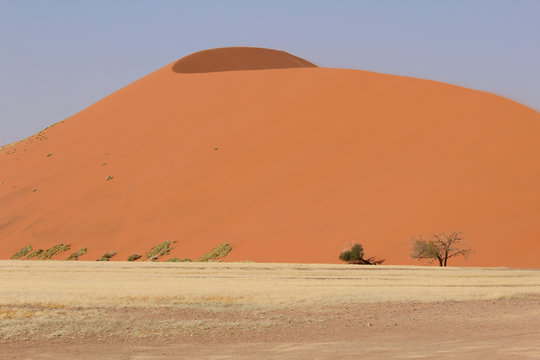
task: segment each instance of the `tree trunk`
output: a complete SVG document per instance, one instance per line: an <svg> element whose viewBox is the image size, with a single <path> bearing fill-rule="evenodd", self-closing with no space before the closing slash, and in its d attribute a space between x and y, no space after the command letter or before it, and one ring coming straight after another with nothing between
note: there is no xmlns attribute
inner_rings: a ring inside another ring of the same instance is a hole
<svg viewBox="0 0 540 360"><path fill-rule="evenodd" d="M443 258L441 257L437 257L437 258L439 262L439 266L442 267L443 265Z"/></svg>
<svg viewBox="0 0 540 360"><path fill-rule="evenodd" d="M444 255L444 265L442 266L446 267L447 266L448 252L448 248L445 248Z"/></svg>

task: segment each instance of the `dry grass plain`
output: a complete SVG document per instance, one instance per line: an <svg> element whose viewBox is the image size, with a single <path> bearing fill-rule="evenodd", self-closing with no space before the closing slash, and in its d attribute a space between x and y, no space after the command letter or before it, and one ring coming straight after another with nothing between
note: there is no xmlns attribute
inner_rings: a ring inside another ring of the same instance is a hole
<svg viewBox="0 0 540 360"><path fill-rule="evenodd" d="M203 359L285 358L296 359L365 358L482 358L489 354L493 358L540 358L540 270L494 268L441 268L435 267L236 263L160 263L33 261L0 261L0 350L6 359L59 359L63 358L160 359L178 358Z"/></svg>

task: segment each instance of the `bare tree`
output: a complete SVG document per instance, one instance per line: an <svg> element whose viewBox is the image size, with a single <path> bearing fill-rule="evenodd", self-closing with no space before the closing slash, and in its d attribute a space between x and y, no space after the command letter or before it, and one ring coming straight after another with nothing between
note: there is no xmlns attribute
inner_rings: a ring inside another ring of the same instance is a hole
<svg viewBox="0 0 540 360"><path fill-rule="evenodd" d="M427 240L422 237L414 238L411 247L410 257L414 259L428 259L430 262L436 259L438 260L440 266L446 267L448 259L457 256L463 256L466 258L472 253L472 249L465 246L466 241L461 232L454 232L450 234L440 233L442 234L434 234L431 239Z"/></svg>

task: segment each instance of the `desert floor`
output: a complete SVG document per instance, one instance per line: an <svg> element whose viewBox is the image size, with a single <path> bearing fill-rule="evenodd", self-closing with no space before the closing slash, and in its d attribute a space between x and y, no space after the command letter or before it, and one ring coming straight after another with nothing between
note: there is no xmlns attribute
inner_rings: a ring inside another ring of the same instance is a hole
<svg viewBox="0 0 540 360"><path fill-rule="evenodd" d="M500 268L443 268L433 267L226 263L160 263L33 261L0 261L0 353L2 359L345 359L480 359L540 359L540 270L524 270Z"/></svg>

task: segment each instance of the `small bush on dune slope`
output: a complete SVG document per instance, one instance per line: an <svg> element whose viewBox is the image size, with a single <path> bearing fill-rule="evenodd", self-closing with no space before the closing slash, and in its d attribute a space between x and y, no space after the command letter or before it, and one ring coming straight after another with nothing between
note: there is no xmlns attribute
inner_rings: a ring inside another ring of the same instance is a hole
<svg viewBox="0 0 540 360"><path fill-rule="evenodd" d="M116 255L116 252L107 252L100 258L95 261L110 261L111 258L115 255Z"/></svg>
<svg viewBox="0 0 540 360"><path fill-rule="evenodd" d="M32 251L32 247L31 245L27 245L27 246L21 249L11 256L11 259L18 259L25 256L31 252Z"/></svg>
<svg viewBox="0 0 540 360"><path fill-rule="evenodd" d="M232 249L232 247L227 243L223 243L218 246L212 249L212 250L198 258L196 261L199 262L215 261L221 259L227 255Z"/></svg>
<svg viewBox="0 0 540 360"><path fill-rule="evenodd" d="M171 250L171 242L169 241L165 241L160 244L154 247L148 252L145 254L146 259L156 260L160 257L168 254Z"/></svg>
<svg viewBox="0 0 540 360"><path fill-rule="evenodd" d="M138 254L132 254L128 256L127 261L135 261L141 258L142 256Z"/></svg>
<svg viewBox="0 0 540 360"><path fill-rule="evenodd" d="M76 252L72 253L66 260L73 260L77 261L81 255L82 256L85 255L87 251L86 247L82 247L81 249Z"/></svg>

